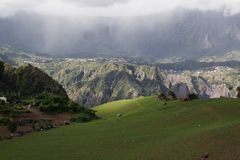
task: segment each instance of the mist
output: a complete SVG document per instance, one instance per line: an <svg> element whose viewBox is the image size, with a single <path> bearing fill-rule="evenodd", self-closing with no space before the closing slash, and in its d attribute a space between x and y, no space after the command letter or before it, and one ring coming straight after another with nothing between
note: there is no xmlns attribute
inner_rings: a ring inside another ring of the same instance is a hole
<svg viewBox="0 0 240 160"><path fill-rule="evenodd" d="M87 16L98 17L117 17L122 16L126 17L133 16L154 14L172 10L179 7L187 9L197 9L205 11L208 10L220 10L224 9L226 14L231 15L239 13L240 9L240 2L237 0L170 0L166 1L152 0L43 0L39 1L33 0L23 0L19 1L13 0L0 0L0 16L3 17L14 16L17 12L24 11L22 12L37 13L43 15L47 15L69 17Z"/></svg>
<svg viewBox="0 0 240 160"><path fill-rule="evenodd" d="M240 38L237 36L240 29L238 10L239 2L235 0L200 0L170 0L166 2L160 2L156 0L77 0L53 0L49 1L45 0L41 1L23 0L16 2L12 0L0 0L0 43L5 43L30 52L46 53L52 55L82 55L89 54L112 55L137 56L171 57L193 57L211 54L223 54L237 48Z"/></svg>

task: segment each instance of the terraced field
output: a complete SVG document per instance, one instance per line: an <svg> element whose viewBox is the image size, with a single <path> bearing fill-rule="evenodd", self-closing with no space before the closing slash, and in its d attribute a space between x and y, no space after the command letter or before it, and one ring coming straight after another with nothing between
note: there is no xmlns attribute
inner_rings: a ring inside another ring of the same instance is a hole
<svg viewBox="0 0 240 160"><path fill-rule="evenodd" d="M205 155L206 159L223 160L235 160L240 159L240 99L224 99L198 100L186 102L174 101L165 103L157 100L153 97L143 97L138 99L113 102L96 107L97 114L103 119L92 122L81 124L75 124L68 126L43 132L35 133L31 135L24 137L6 141L0 141L0 159L3 160L63 160L94 160L155 160L191 160L198 159Z"/></svg>

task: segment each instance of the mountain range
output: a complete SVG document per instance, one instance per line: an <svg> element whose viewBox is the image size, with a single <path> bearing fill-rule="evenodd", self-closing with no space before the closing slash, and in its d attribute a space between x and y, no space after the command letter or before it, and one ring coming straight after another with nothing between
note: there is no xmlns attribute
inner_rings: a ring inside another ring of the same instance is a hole
<svg viewBox="0 0 240 160"><path fill-rule="evenodd" d="M72 19L71 18L57 17L45 16L20 12L14 16L0 19L0 42L5 43L30 52L45 53L53 55L64 56L69 57L73 55L79 57L94 54L115 56L120 55L131 56L158 57L173 57L196 58L196 57L221 55L233 51L239 51L240 35L240 15L230 15L226 16L223 11L211 11L189 10L179 8L171 12L167 12L151 15L131 17L117 17L113 18L107 17L80 17Z"/></svg>
<svg viewBox="0 0 240 160"><path fill-rule="evenodd" d="M51 58L30 53L25 52L14 48L8 45L2 45L0 48L1 53L0 58L5 61L13 65L17 66L28 63L42 70L63 86L70 98L75 101L86 107L91 107L111 101L125 99L135 98L141 96L157 95L161 93L166 93L171 89L179 98L183 98L192 93L198 94L200 98L236 97L237 93L236 89L240 84L240 59L235 58L240 56L235 53L228 53L224 55L212 57L203 57L195 61L183 60L176 62L175 60L170 63L171 60L167 59L155 59L155 62L149 63L150 60L131 57L127 58L108 58L104 57L88 58ZM221 61L228 57L228 61ZM204 59L213 60L211 61L204 61Z"/></svg>

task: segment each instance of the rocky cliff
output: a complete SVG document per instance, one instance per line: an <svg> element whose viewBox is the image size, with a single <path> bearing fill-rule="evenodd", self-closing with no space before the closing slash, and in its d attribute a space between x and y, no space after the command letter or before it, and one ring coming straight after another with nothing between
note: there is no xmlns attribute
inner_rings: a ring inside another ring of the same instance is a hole
<svg viewBox="0 0 240 160"><path fill-rule="evenodd" d="M57 58L50 58L38 56L32 54L28 54L20 50L17 50L7 45L0 47L0 58L6 62L16 65L27 63L39 68L62 85L71 99L72 99L87 107L90 107L110 101L122 99L134 98L140 96L156 95L162 92L165 93L169 90L173 90L178 97L183 97L190 93L194 93L198 94L200 98L216 98L221 96L226 97L236 97L236 87L240 85L240 65L239 52L230 53L220 56L203 58L198 61L178 61L162 62L162 59L156 59L154 60L145 58L143 59L129 57L127 58L91 58L77 59L65 58L61 59ZM221 61L225 59L231 61Z"/></svg>
<svg viewBox="0 0 240 160"><path fill-rule="evenodd" d="M226 97L236 97L236 87L240 85L240 81L239 68L219 67L213 67L205 69L201 69L190 71L179 71L163 70L157 66L143 65L116 61L86 60L64 60L57 63L38 64L38 67L42 69L57 81L64 86L69 96L69 97L87 107L90 107L110 101L122 99L134 98L140 96L156 95L162 92L165 93L169 90L173 90L180 99L186 96L190 93L198 94L202 98L216 98L221 96Z"/></svg>

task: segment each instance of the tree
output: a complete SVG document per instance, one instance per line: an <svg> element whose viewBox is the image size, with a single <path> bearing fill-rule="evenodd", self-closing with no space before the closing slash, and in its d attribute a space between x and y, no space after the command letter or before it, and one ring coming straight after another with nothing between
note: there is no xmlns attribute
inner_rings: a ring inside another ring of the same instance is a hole
<svg viewBox="0 0 240 160"><path fill-rule="evenodd" d="M176 100L177 99L176 95L173 91L169 91L168 94L167 98L171 100Z"/></svg>
<svg viewBox="0 0 240 160"><path fill-rule="evenodd" d="M240 86L238 87L237 88L237 93L238 91L237 98L240 98Z"/></svg>

